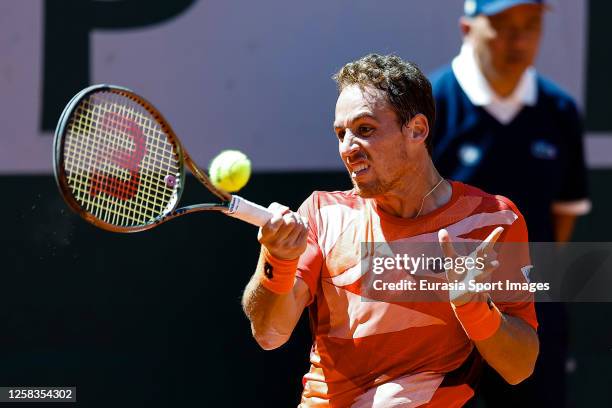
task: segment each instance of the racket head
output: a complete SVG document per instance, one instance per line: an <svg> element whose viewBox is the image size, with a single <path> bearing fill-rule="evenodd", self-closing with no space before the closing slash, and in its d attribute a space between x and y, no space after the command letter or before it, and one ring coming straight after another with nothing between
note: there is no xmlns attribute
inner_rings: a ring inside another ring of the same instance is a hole
<svg viewBox="0 0 612 408"><path fill-rule="evenodd" d="M184 151L174 132L159 111L150 103L127 88L104 84L89 87L76 94L65 108L56 127L53 158L55 178L61 194L69 207L83 218L97 227L114 232L137 232L154 227L176 208L185 185Z"/></svg>

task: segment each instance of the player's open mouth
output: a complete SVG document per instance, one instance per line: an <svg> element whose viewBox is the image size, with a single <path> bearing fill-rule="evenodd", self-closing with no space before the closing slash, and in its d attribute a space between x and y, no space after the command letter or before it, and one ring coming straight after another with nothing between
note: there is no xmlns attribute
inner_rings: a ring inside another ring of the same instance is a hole
<svg viewBox="0 0 612 408"><path fill-rule="evenodd" d="M362 164L352 165L351 172L351 177L354 178L358 177L364 174L368 171L370 166L364 163Z"/></svg>

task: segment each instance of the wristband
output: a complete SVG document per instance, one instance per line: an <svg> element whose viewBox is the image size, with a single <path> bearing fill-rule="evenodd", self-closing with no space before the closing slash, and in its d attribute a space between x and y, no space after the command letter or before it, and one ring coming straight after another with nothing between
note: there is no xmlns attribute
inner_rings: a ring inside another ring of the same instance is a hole
<svg viewBox="0 0 612 408"><path fill-rule="evenodd" d="M274 257L264 246L262 246L257 269L257 273L260 279L260 283L267 289L277 294L284 294L290 292L293 288L299 257L291 260L285 260Z"/></svg>
<svg viewBox="0 0 612 408"><path fill-rule="evenodd" d="M451 305L456 316L469 338L475 341L479 341L487 339L494 335L500 326L502 321L501 313L489 297L488 301L471 301L459 306Z"/></svg>

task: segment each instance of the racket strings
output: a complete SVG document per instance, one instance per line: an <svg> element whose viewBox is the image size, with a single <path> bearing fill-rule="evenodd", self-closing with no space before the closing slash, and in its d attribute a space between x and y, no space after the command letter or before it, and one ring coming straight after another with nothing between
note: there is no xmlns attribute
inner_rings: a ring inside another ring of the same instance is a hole
<svg viewBox="0 0 612 408"><path fill-rule="evenodd" d="M124 204L123 200L113 200L105 194L99 194L103 189L105 193L113 192L113 187L119 190L120 175L120 169L114 166L110 166L99 158L112 155L112 145L107 142L113 138L112 132L107 132L105 141L100 135L101 129L91 127L91 123L101 123L99 118L100 110L95 104L93 109L77 112L82 116L75 116L73 123L81 131L78 146L85 149L78 162L80 166L76 168L76 172L72 173L68 172L69 181L75 181L70 186L76 190L77 201L96 217L116 225L119 216L137 223L140 219L136 217L137 209L134 205L129 206ZM108 174L108 177L114 177L115 183L108 186L109 179L99 180L102 173ZM80 118L90 116L90 121L86 122L90 127L82 128ZM94 183L100 183L100 186L92 185ZM70 147L69 138L66 145ZM70 160L65 160L68 165ZM67 165L67 171L71 167ZM71 175L76 176L71 179Z"/></svg>
<svg viewBox="0 0 612 408"><path fill-rule="evenodd" d="M78 203L88 212L103 221L115 225L126 227L148 224L172 209L176 200L180 181L180 162L175 146L171 143L159 124L146 109L124 96L109 92L94 94L82 101L75 110L68 125L64 147L64 166L69 187ZM177 182L174 186L165 181L168 176L174 177Z"/></svg>

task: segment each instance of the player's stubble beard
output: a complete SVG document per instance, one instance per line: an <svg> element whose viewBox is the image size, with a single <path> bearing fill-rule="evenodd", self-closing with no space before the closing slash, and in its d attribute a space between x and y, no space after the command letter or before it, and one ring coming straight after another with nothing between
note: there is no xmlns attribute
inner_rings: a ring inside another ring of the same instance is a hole
<svg viewBox="0 0 612 408"><path fill-rule="evenodd" d="M349 176L353 185L354 190L356 194L363 198L374 198L382 195L396 188L406 181L407 172L400 169L395 168L392 174L386 179L380 178L382 177L376 173L377 167L374 163L370 163L370 171L373 171L375 177L371 180L367 181L359 182L351 177L349 172ZM402 149L398 149L395 153L399 156L395 159L397 163L406 164L409 159L407 153Z"/></svg>

